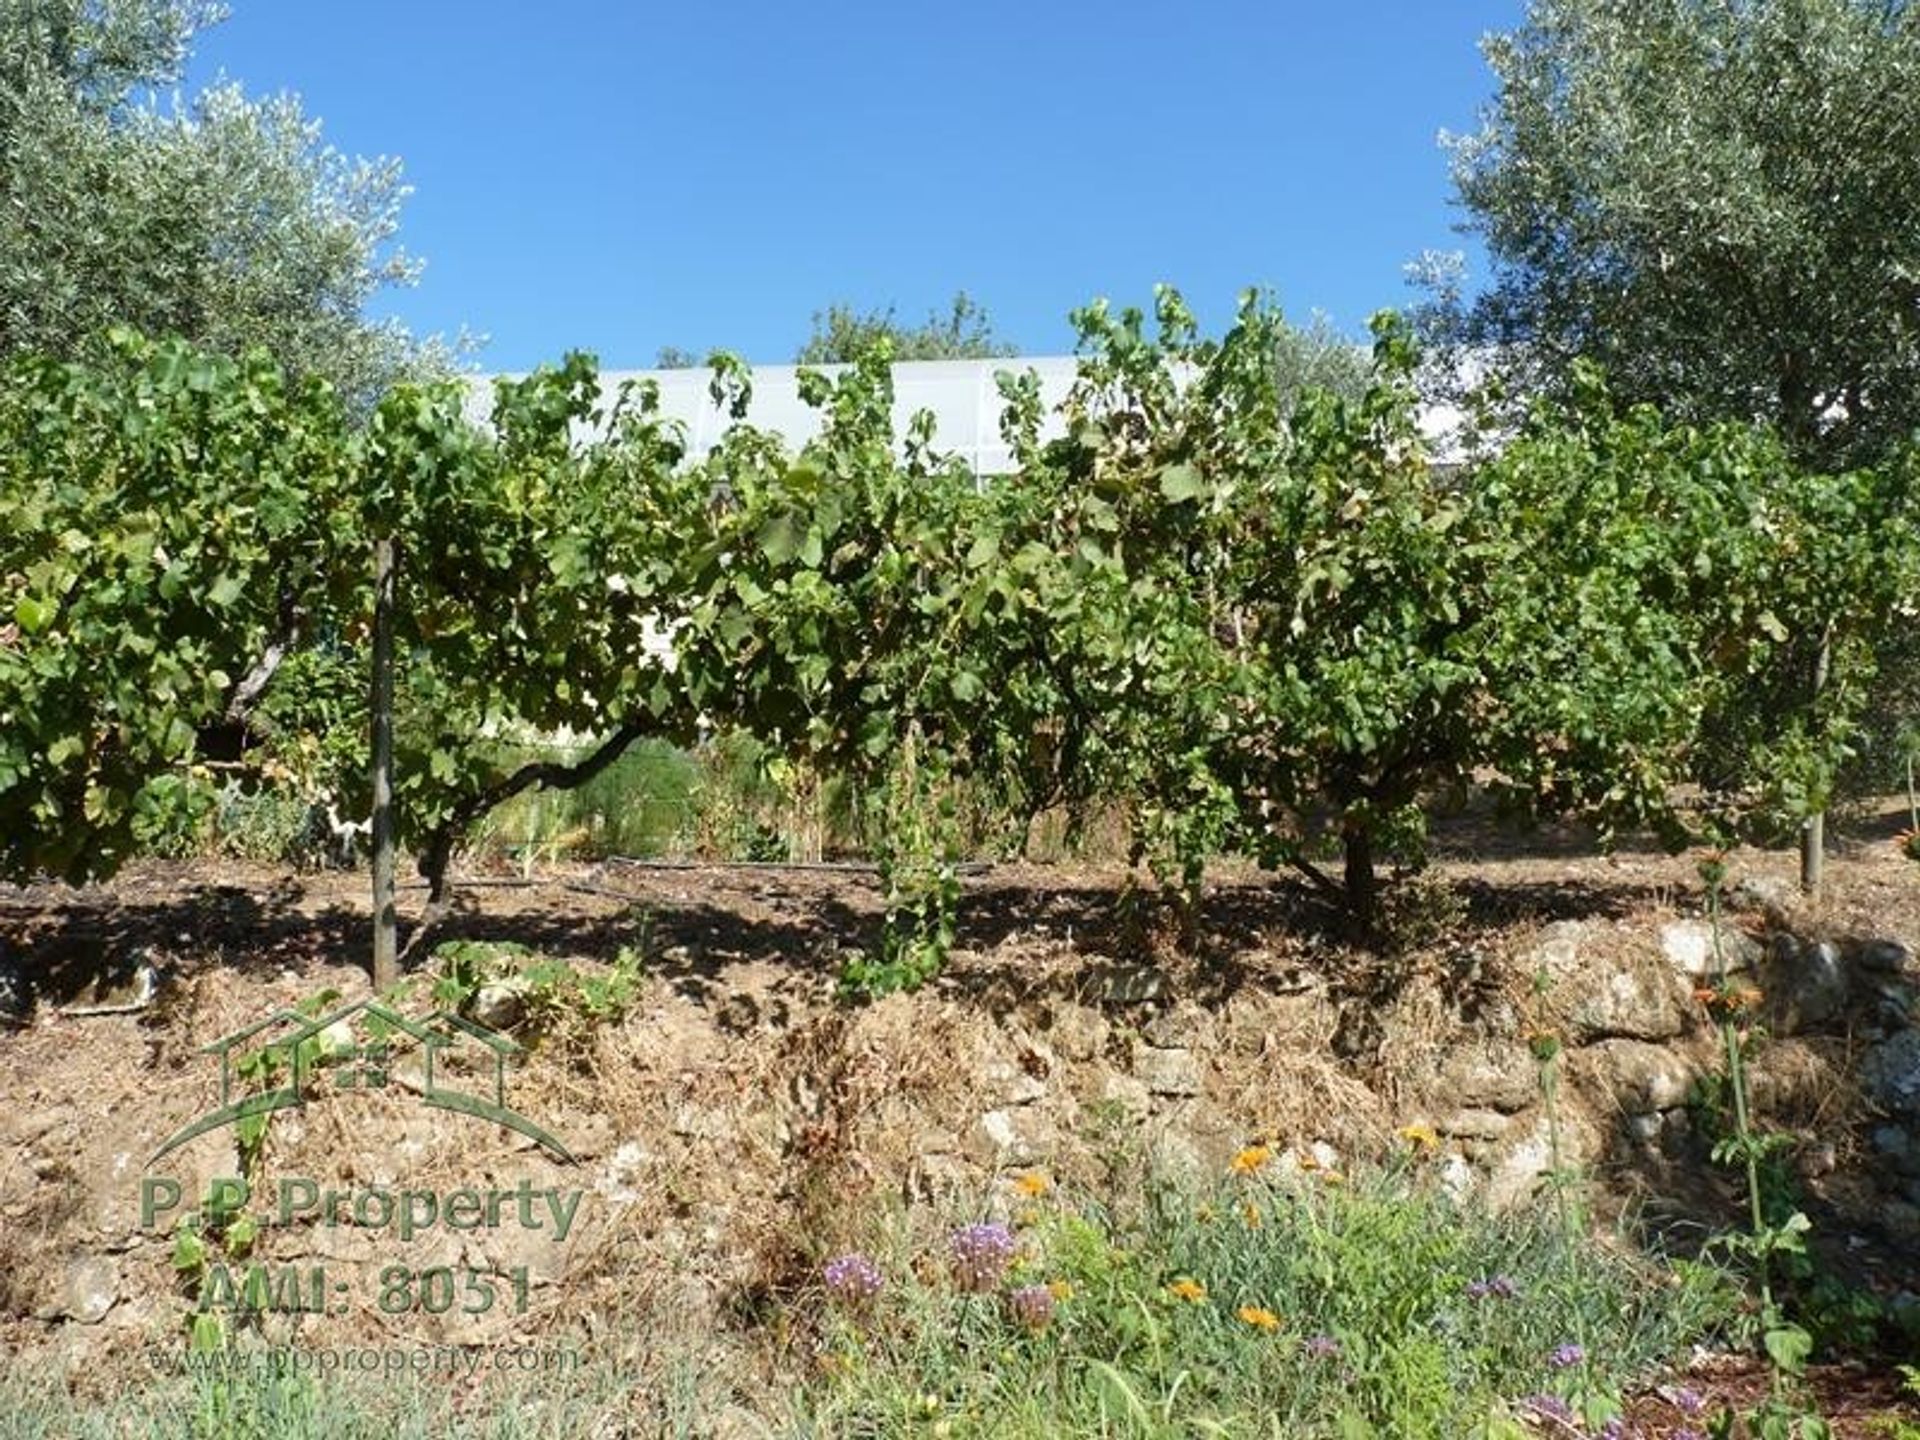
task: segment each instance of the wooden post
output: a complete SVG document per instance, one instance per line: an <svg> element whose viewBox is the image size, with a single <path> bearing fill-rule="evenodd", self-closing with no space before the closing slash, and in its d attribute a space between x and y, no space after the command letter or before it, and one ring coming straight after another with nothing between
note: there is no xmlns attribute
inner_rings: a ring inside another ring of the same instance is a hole
<svg viewBox="0 0 1920 1440"><path fill-rule="evenodd" d="M371 816L373 940L372 980L375 992L384 992L398 983L397 916L395 900L395 847L392 809L393 619L395 588L395 542L389 537L374 541L375 591L372 644L371 738L373 803Z"/></svg>
<svg viewBox="0 0 1920 1440"><path fill-rule="evenodd" d="M1812 896L1817 894L1823 882L1824 868L1824 809L1807 817L1801 833L1800 882L1803 893ZM1812 699L1815 708L1826 687L1830 663L1831 631L1831 627L1823 633L1815 659L1812 681Z"/></svg>

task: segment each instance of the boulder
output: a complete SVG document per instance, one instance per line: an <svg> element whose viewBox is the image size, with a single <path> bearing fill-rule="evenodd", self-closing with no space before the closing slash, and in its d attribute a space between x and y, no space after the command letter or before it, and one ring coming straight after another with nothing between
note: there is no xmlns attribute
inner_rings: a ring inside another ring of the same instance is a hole
<svg viewBox="0 0 1920 1440"><path fill-rule="evenodd" d="M1920 1118L1920 1030L1902 1030L1870 1048L1859 1063L1859 1075L1862 1086L1869 1098L1893 1116L1908 1119Z"/></svg>
<svg viewBox="0 0 1920 1440"><path fill-rule="evenodd" d="M1776 1033L1785 1035L1808 1032L1829 1024L1844 1016L1852 989L1849 964L1840 947L1829 939L1803 943L1785 934L1775 936L1761 971L1761 988L1767 997L1770 1025Z"/></svg>
<svg viewBox="0 0 1920 1440"><path fill-rule="evenodd" d="M1464 1109L1511 1114L1534 1104L1540 1096L1537 1064L1526 1046L1509 1042L1484 1041L1476 1045L1464 1046L1448 1055L1433 1083L1437 1096Z"/></svg>
<svg viewBox="0 0 1920 1440"><path fill-rule="evenodd" d="M1912 960L1912 949L1900 940L1888 938L1871 938L1854 941L1850 947L1852 961L1863 971L1886 974L1900 974Z"/></svg>
<svg viewBox="0 0 1920 1440"><path fill-rule="evenodd" d="M1648 1115L1685 1105L1697 1075L1694 1068L1685 1058L1664 1047L1631 1039L1614 1039L1599 1043L1583 1054L1581 1063L1595 1066L1595 1078L1624 1113L1631 1116Z"/></svg>
<svg viewBox="0 0 1920 1440"><path fill-rule="evenodd" d="M1722 964L1730 972L1752 967L1759 958L1760 948L1757 942L1740 930L1723 922L1719 927L1720 957L1716 958L1714 946L1714 926L1705 919L1680 919L1663 924L1660 931L1661 951L1668 964L1677 972L1691 979L1707 978L1715 975Z"/></svg>
<svg viewBox="0 0 1920 1440"><path fill-rule="evenodd" d="M1181 1097L1197 1095L1202 1087L1202 1074L1199 1062L1191 1050L1143 1046L1137 1050L1133 1064L1134 1075L1144 1083L1151 1094L1159 1096Z"/></svg>
<svg viewBox="0 0 1920 1440"><path fill-rule="evenodd" d="M1576 1041L1587 1042L1615 1036L1656 1042L1680 1036L1688 1027L1690 994L1672 970L1649 958L1634 958L1621 969L1597 965L1567 985L1563 994L1553 996L1553 1008L1560 1010Z"/></svg>
<svg viewBox="0 0 1920 1440"><path fill-rule="evenodd" d="M1450 1114L1436 1124L1435 1129L1440 1135L1456 1138L1484 1140L1498 1140L1510 1130L1513 1122L1509 1116L1492 1109L1465 1108Z"/></svg>

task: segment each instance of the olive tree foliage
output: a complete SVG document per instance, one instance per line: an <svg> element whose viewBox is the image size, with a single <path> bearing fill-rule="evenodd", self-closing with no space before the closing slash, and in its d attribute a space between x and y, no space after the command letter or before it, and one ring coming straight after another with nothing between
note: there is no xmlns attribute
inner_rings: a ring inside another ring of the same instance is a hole
<svg viewBox="0 0 1920 1440"><path fill-rule="evenodd" d="M187 102L176 95L193 37L224 11L195 0L0 0L0 355L32 351L70 358L117 324L153 335L177 335L233 356L262 346L296 376L321 375L362 412L396 379L446 369L450 357L440 346L415 342L397 322L366 319L365 304L386 286L412 284L420 266L392 244L405 189L397 162L350 159L327 146L294 97L249 100L235 84L219 84Z"/></svg>
<svg viewBox="0 0 1920 1440"><path fill-rule="evenodd" d="M1601 363L1621 401L1656 403L1678 419L1766 420L1778 426L1796 460L1834 467L1876 459L1920 425L1920 108L1920 11L1900 0L1534 0L1522 25L1485 43L1498 91L1479 132L1451 141L1457 194L1492 261L1491 285L1474 303L1454 308L1452 340L1497 349L1529 391L1566 386L1576 357Z"/></svg>
<svg viewBox="0 0 1920 1440"><path fill-rule="evenodd" d="M863 312L840 302L814 314L812 331L795 356L796 364L809 365L852 363L883 339L890 344L892 359L903 362L1002 358L1018 354L1017 349L995 335L988 312L962 291L956 293L946 313L930 312L925 322L917 326L901 322L891 304L884 309Z"/></svg>

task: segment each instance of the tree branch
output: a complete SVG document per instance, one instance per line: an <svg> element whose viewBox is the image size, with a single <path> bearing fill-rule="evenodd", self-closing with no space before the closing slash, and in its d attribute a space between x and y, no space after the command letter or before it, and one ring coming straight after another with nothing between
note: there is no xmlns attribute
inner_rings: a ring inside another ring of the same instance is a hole
<svg viewBox="0 0 1920 1440"><path fill-rule="evenodd" d="M586 758L572 765L549 761L531 762L456 804L445 820L434 830L418 862L418 869L428 886L428 905L400 956L402 965L450 909L447 879L454 848L475 822L499 805L530 788L571 791L601 774L638 740L650 733L647 725L631 721L617 729Z"/></svg>

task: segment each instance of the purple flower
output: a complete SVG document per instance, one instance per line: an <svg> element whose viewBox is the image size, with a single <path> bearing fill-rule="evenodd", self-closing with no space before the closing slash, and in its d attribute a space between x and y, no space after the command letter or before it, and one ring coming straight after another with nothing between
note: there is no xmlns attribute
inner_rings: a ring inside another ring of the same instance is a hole
<svg viewBox="0 0 1920 1440"><path fill-rule="evenodd" d="M1690 1417L1702 1414L1706 1407L1706 1401L1697 1391L1685 1386L1662 1386L1656 1392L1660 1398L1683 1414Z"/></svg>
<svg viewBox="0 0 1920 1440"><path fill-rule="evenodd" d="M1044 1329L1053 1318L1056 1300L1053 1290L1047 1285L1040 1284L1021 1287L1014 1290L1008 1295L1008 1306L1015 1320L1029 1330L1038 1331Z"/></svg>
<svg viewBox="0 0 1920 1440"><path fill-rule="evenodd" d="M827 1288L837 1299L850 1304L858 1304L872 1299L883 1286L883 1277L877 1266L865 1255L853 1252L832 1259L824 1266L823 1275Z"/></svg>
<svg viewBox="0 0 1920 1440"><path fill-rule="evenodd" d="M1342 1354L1342 1348L1337 1340L1327 1334L1315 1334L1304 1341L1304 1350L1308 1357L1317 1360L1329 1360L1337 1358Z"/></svg>
<svg viewBox="0 0 1920 1440"><path fill-rule="evenodd" d="M1519 1296L1519 1288L1512 1278L1504 1274L1499 1274L1487 1278L1470 1282L1465 1287L1465 1293L1470 1299L1483 1300L1488 1298L1513 1299Z"/></svg>
<svg viewBox="0 0 1920 1440"><path fill-rule="evenodd" d="M1567 1402L1559 1396L1548 1394L1537 1394L1525 1398L1520 1403L1522 1409L1531 1412L1539 1418L1568 1425L1576 1424L1575 1413Z"/></svg>
<svg viewBox="0 0 1920 1440"><path fill-rule="evenodd" d="M1635 1433L1622 1418L1614 1418L1606 1422L1598 1433L1600 1440L1631 1440Z"/></svg>
<svg viewBox="0 0 1920 1440"><path fill-rule="evenodd" d="M1555 1369L1566 1369L1582 1364L1586 1357L1583 1347L1573 1343L1565 1343L1553 1350L1548 1357L1548 1363Z"/></svg>
<svg viewBox="0 0 1920 1440"><path fill-rule="evenodd" d="M949 1242L956 1282L963 1291L981 1293L993 1290L1003 1277L1012 1260L1016 1246L1015 1238L1006 1225L997 1222L970 1225L954 1233Z"/></svg>

